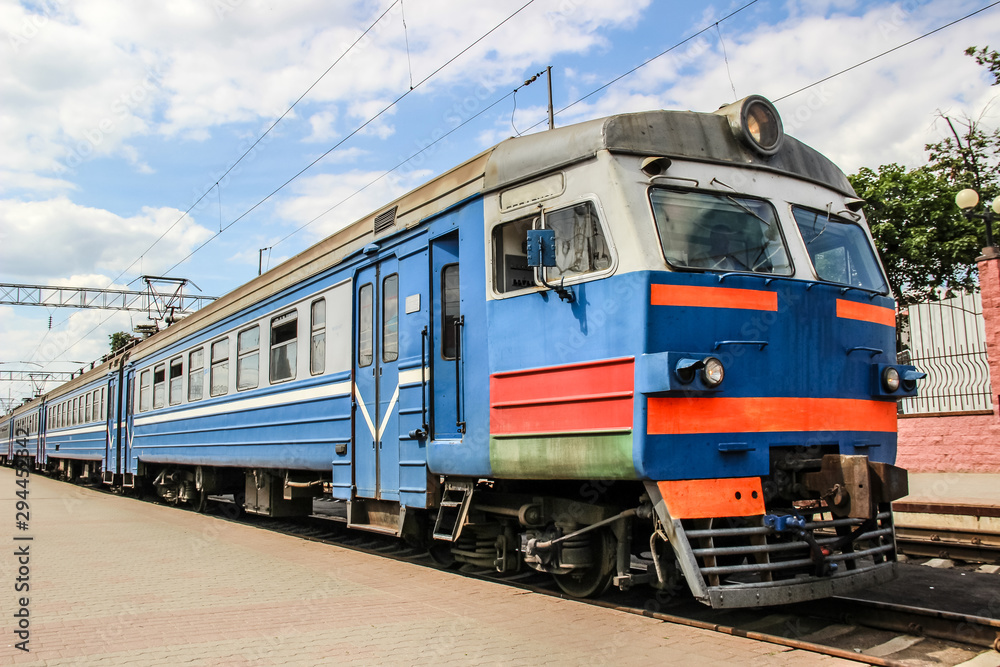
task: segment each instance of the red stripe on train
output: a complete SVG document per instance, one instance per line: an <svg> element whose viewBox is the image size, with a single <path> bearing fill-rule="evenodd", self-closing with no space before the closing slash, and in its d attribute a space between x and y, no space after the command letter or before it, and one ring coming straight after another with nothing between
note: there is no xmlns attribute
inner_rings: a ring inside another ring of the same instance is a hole
<svg viewBox="0 0 1000 667"><path fill-rule="evenodd" d="M634 358L615 359L497 373L492 375L490 381L491 433L495 435L512 434L581 432L600 430L630 430L633 424Z"/></svg>

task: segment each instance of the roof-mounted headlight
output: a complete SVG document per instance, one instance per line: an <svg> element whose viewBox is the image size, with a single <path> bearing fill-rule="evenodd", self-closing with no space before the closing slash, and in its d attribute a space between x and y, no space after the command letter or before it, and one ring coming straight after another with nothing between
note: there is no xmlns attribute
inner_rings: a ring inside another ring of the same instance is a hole
<svg viewBox="0 0 1000 667"><path fill-rule="evenodd" d="M772 155L780 149L784 136L782 122L776 109L770 101L759 95L752 95L720 109L716 113L728 117L731 128L738 139L753 150L763 155Z"/></svg>

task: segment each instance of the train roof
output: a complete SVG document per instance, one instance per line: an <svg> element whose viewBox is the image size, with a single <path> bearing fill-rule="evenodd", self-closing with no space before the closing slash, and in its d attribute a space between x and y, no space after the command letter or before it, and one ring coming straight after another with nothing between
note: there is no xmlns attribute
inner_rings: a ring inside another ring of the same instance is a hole
<svg viewBox="0 0 1000 667"><path fill-rule="evenodd" d="M738 140L722 111L710 113L660 110L616 115L515 138L509 138L404 195L384 207L352 223L295 256L129 350L131 358L143 358L204 327L243 310L333 266L371 242L415 226L423 220L473 196L496 191L576 163L594 158L599 151L731 164L783 173L819 183L852 197L854 192L842 171L819 152L786 135L779 151L769 156L758 154Z"/></svg>

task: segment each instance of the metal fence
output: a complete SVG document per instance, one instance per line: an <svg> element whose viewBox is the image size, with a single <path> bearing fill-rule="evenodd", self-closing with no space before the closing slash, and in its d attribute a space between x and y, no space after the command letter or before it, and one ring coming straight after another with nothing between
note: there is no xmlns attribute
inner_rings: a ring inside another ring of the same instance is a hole
<svg viewBox="0 0 1000 667"><path fill-rule="evenodd" d="M984 411L992 409L990 377L980 293L971 293L937 301L932 301L909 306L901 318L901 346L900 361L910 363L928 375L919 385L919 397L901 400L900 409L901 414L917 414Z"/></svg>

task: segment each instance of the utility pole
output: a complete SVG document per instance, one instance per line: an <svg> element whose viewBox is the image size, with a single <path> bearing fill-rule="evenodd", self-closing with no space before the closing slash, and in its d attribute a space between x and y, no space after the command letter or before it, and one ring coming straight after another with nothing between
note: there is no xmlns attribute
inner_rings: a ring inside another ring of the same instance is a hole
<svg viewBox="0 0 1000 667"><path fill-rule="evenodd" d="M548 98L548 112L549 130L555 129L554 120L553 95L552 90L552 75L551 73L552 67L547 65Z"/></svg>
<svg viewBox="0 0 1000 667"><path fill-rule="evenodd" d="M259 250L259 259L258 276L262 275L262 263L263 251L271 249L268 247L266 247Z"/></svg>

